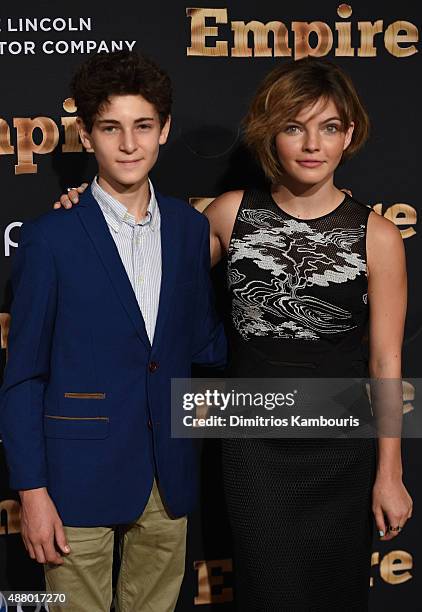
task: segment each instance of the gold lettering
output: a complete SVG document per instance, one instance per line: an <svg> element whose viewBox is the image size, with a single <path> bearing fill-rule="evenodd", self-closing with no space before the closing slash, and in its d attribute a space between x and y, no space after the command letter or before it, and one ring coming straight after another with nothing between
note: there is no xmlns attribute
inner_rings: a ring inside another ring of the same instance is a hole
<svg viewBox="0 0 422 612"><path fill-rule="evenodd" d="M83 151L83 147L80 141L77 125L77 117L61 117L61 123L64 128L65 137L65 141L62 146L62 152L66 153L81 152ZM69 97L64 100L62 105L64 110L69 113L74 113L78 111L73 98Z"/></svg>
<svg viewBox="0 0 422 612"><path fill-rule="evenodd" d="M375 35L383 32L383 20L378 20L374 23L370 22L358 22L358 28L361 34L361 42L360 46L358 50L358 56L363 57L375 57L377 54L377 50L373 43Z"/></svg>
<svg viewBox="0 0 422 612"><path fill-rule="evenodd" d="M233 21L231 25L234 36L234 45L232 49L232 57L248 57L252 56L252 50L248 45L248 33L253 32L253 53L255 57L271 57L273 53L269 43L270 31L274 36L274 56L291 56L291 50L288 45L288 31L286 27L282 22L276 21L272 21L266 24L258 21L251 21L247 23L243 21Z"/></svg>
<svg viewBox="0 0 422 612"><path fill-rule="evenodd" d="M57 126L53 120L47 117L38 117L34 119L26 118L15 118L13 122L17 132L18 163L15 167L15 174L32 173L37 173L37 165L33 163L33 153L44 154L52 152L57 145L59 138L59 134ZM42 133L42 140L40 144L36 144L33 139L33 133L36 128L40 129Z"/></svg>
<svg viewBox="0 0 422 612"><path fill-rule="evenodd" d="M375 213L382 215L394 223L398 226L403 225L415 225L417 222L417 212L415 208L407 204L401 203L395 204L387 208L383 215L382 208L382 204L378 203L372 207ZM416 234L416 231L412 228L400 229L403 240Z"/></svg>
<svg viewBox="0 0 422 612"><path fill-rule="evenodd" d="M79 133L77 128L76 117L61 117L61 123L64 128L65 137L65 141L62 146L62 152L66 153L73 152L83 152L83 147L79 138Z"/></svg>
<svg viewBox="0 0 422 612"><path fill-rule="evenodd" d="M335 50L335 56L342 57L350 57L355 55L355 49L351 45L351 23L337 22L335 24L338 35L338 46Z"/></svg>
<svg viewBox="0 0 422 612"><path fill-rule="evenodd" d="M4 535L18 533L20 532L20 506L18 502L14 500L4 500L0 502L0 514L6 513L6 525L4 526L0 524L0 535Z"/></svg>
<svg viewBox="0 0 422 612"><path fill-rule="evenodd" d="M216 23L227 23L227 9L187 8L186 11L187 16L191 18L191 46L187 48L187 56L228 56L228 46L226 41L217 41L214 46L206 46L206 41L207 37L218 37L218 27L210 27L205 25L206 18L214 18Z"/></svg>
<svg viewBox="0 0 422 612"><path fill-rule="evenodd" d="M337 13L340 17L345 18L349 18L352 14L352 7L347 4L343 3L339 5L337 9Z"/></svg>
<svg viewBox="0 0 422 612"><path fill-rule="evenodd" d="M292 22L292 29L295 34L294 44L295 48L295 59L300 59L309 56L319 57L327 55L331 49L333 44L333 35L331 29L326 23L316 21L311 23L305 22ZM315 33L317 36L317 43L315 47L310 46L310 37L311 33Z"/></svg>
<svg viewBox="0 0 422 612"><path fill-rule="evenodd" d="M388 552L382 560L380 564L380 574L383 580L389 584L395 585L404 583L412 578L412 574L408 570L412 569L413 565L412 556L405 551L399 550Z"/></svg>
<svg viewBox="0 0 422 612"><path fill-rule="evenodd" d="M14 148L10 142L10 129L8 124L5 120L0 118L0 155L9 154L14 154Z"/></svg>
<svg viewBox="0 0 422 612"><path fill-rule="evenodd" d="M405 47L399 46L403 44L418 42L419 38L418 28L413 24L407 21L395 21L387 27L384 37L386 50L395 57L408 57L417 53L418 49L412 44ZM399 33L404 31L404 34Z"/></svg>
<svg viewBox="0 0 422 612"><path fill-rule="evenodd" d="M415 225L417 222L417 214L416 209L406 204L402 203L398 203L389 207L384 214L384 217L388 219L394 223L398 226L405 225ZM416 234L416 231L412 228L408 228L404 230L400 230L403 238L407 238L412 236Z"/></svg>
<svg viewBox="0 0 422 612"><path fill-rule="evenodd" d="M230 55L234 57L289 57L293 54L289 44L290 29L288 25L276 19L265 23L254 19L250 21L228 21L228 8L194 8L186 8L186 14L191 20L191 46L187 48L187 56L209 56L214 57ZM383 33L385 49L396 57L403 58L416 54L418 50L415 44L419 41L419 29L415 24L405 20L398 20L387 26L384 33L384 19L373 21L358 21L357 26L360 36L360 46L356 49L353 45L352 29L356 25L350 21L335 21L335 31L327 23L319 21L310 22L292 21L290 25L294 38L294 58L299 59L309 56L321 57L327 55L333 49L333 32L338 33L334 54L338 57L376 57L375 36ZM219 24L229 24L233 33L233 45L230 51L228 41L219 39ZM337 15L342 19L348 19L352 14L352 6L344 3L337 6ZM214 44L206 45L207 38L214 38ZM206 25L208 19L213 19L212 26Z"/></svg>
<svg viewBox="0 0 422 612"><path fill-rule="evenodd" d="M69 113L75 113L77 110L74 99L70 97L64 100L62 105L64 110Z"/></svg>
<svg viewBox="0 0 422 612"><path fill-rule="evenodd" d="M194 567L198 573L198 594L194 600L194 605L199 605L217 603L223 603L233 601L233 589L228 587L220 588L218 593L213 593L213 587L218 586L222 587L224 583L224 573L232 573L232 559L221 559L223 560L199 561L194 561ZM215 576L212 572L213 569L219 569L221 573Z"/></svg>
<svg viewBox="0 0 422 612"><path fill-rule="evenodd" d="M403 394L403 414L406 414L414 410L413 402L415 398L415 387L408 381L402 380Z"/></svg>

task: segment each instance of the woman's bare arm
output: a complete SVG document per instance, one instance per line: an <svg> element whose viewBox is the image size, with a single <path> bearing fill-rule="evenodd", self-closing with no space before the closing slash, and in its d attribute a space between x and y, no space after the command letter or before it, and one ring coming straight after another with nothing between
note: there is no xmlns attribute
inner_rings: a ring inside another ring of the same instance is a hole
<svg viewBox="0 0 422 612"><path fill-rule="evenodd" d="M205 209L204 213L207 217L210 223L210 237L211 265L214 266L223 257L227 254L230 240L237 214L243 195L243 190L227 192L219 196Z"/></svg>
<svg viewBox="0 0 422 612"><path fill-rule="evenodd" d="M407 281L404 246L400 232L394 224L375 213L371 213L368 222L367 245L368 279L368 296L370 311L369 334L369 363L370 377L376 379L393 379L386 384L391 384L393 393L395 382L397 387L396 409L402 411L401 378L401 356L407 301ZM390 532L388 526L403 527L412 512L412 501L402 481L401 440L399 436L391 437L380 436L378 440L378 453L377 474L373 492L373 510L378 529L383 539L390 539L396 535L398 531Z"/></svg>

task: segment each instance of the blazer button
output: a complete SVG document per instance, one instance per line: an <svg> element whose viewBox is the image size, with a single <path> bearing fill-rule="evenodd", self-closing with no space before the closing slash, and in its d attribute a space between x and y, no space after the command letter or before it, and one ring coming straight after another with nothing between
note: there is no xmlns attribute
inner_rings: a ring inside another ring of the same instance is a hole
<svg viewBox="0 0 422 612"><path fill-rule="evenodd" d="M152 430L152 423L151 419L148 419L148 420L147 424L148 428Z"/></svg>
<svg viewBox="0 0 422 612"><path fill-rule="evenodd" d="M159 365L157 362L153 361L152 360L149 364L148 369L149 367L149 372L153 373L158 369Z"/></svg>

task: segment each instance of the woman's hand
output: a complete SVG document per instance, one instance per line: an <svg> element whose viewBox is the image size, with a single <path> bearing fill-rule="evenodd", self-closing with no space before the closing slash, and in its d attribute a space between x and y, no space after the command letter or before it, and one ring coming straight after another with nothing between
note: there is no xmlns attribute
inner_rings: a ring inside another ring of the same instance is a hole
<svg viewBox="0 0 422 612"><path fill-rule="evenodd" d="M82 183L79 187L70 189L68 193L62 194L59 201L55 202L53 206L54 209L58 209L62 207L69 209L75 204L79 203L79 194L82 194L88 186L88 183Z"/></svg>
<svg viewBox="0 0 422 612"><path fill-rule="evenodd" d="M381 540L385 541L390 540L397 536L400 531L397 527L403 528L406 522L412 515L413 504L412 499L402 481L401 477L391 477L378 474L373 489L373 496L372 507L377 527Z"/></svg>

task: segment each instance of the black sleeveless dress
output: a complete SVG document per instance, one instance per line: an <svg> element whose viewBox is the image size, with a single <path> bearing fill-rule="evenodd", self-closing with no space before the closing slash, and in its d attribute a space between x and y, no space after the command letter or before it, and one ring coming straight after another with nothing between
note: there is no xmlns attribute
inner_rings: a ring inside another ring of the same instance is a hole
<svg viewBox="0 0 422 612"><path fill-rule="evenodd" d="M372 532L371 493L375 475L376 448L374 439L335 439L227 439L222 442L225 491L234 540L235 598L239 612L362 612L368 609ZM368 316L366 261L366 230L370 209L347 195L339 206L329 214L310 220L299 220L281 210L267 191L245 191L237 217L228 253L228 285L231 298L231 362L228 373L235 377L367 377L366 335Z"/></svg>

